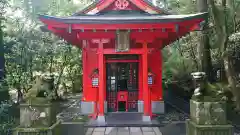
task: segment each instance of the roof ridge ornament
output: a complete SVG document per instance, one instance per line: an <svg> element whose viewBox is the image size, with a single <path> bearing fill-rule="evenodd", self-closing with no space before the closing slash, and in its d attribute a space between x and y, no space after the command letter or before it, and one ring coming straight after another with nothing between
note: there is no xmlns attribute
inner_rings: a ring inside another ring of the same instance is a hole
<svg viewBox="0 0 240 135"><path fill-rule="evenodd" d="M116 0L115 3L116 9L121 10L123 10L127 8L130 4L128 0Z"/></svg>

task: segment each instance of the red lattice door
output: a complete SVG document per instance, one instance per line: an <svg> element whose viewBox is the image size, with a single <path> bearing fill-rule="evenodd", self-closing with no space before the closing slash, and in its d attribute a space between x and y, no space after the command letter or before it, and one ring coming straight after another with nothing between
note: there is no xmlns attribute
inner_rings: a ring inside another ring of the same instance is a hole
<svg viewBox="0 0 240 135"><path fill-rule="evenodd" d="M118 93L123 91L127 91L127 101L125 105L126 111L131 112L137 112L138 110L138 104L137 106L138 100L138 63L136 62L134 63L108 63L107 66L107 96L108 108L108 112L115 112L120 110L122 110L117 107L119 107L118 96L117 98Z"/></svg>

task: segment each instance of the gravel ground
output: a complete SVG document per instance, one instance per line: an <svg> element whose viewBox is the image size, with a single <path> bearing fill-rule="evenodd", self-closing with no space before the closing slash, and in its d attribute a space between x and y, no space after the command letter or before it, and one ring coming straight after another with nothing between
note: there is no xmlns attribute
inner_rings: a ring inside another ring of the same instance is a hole
<svg viewBox="0 0 240 135"><path fill-rule="evenodd" d="M161 123L165 125L164 127L160 127L160 131L162 132L162 135L186 135L186 130L185 120L189 118L189 116L188 115L181 112L175 108L170 105L167 105L166 103L166 112L164 115L160 115L158 118ZM66 106L70 106L62 112L57 115L58 119L60 119L65 122L69 122L72 121L80 116L81 116L80 109L80 98L76 98L75 95L73 98L72 96L68 103L66 103ZM234 135L240 135L240 132L235 132Z"/></svg>
<svg viewBox="0 0 240 135"><path fill-rule="evenodd" d="M56 116L58 120L64 121L65 122L69 122L77 118L79 117L77 116L81 116L80 103L81 95L76 95L72 96L68 96L68 102L67 102L63 105L66 106L66 109L65 109L60 113Z"/></svg>

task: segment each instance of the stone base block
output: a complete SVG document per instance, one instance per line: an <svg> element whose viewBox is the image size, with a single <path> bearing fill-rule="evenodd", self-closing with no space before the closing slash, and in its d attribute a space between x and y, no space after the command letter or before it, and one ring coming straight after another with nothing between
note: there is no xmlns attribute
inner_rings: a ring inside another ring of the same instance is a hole
<svg viewBox="0 0 240 135"><path fill-rule="evenodd" d="M85 122L63 122L61 125L61 134L58 135L85 135L87 131L87 127L85 127Z"/></svg>
<svg viewBox="0 0 240 135"><path fill-rule="evenodd" d="M89 102L83 101L81 101L81 113L85 115L86 115L94 113L94 102L92 101L87 101ZM105 100L104 105L104 112L107 113L107 103Z"/></svg>
<svg viewBox="0 0 240 135"><path fill-rule="evenodd" d="M164 101L152 101L152 112L155 114L164 114L165 112L165 108Z"/></svg>
<svg viewBox="0 0 240 135"><path fill-rule="evenodd" d="M224 102L201 102L193 100L190 100L190 116L191 120L195 122L196 124L203 125L223 125L227 124L226 111L226 103Z"/></svg>
<svg viewBox="0 0 240 135"><path fill-rule="evenodd" d="M81 112L82 114L86 114L86 115L94 113L94 102L89 102L81 101Z"/></svg>
<svg viewBox="0 0 240 135"><path fill-rule="evenodd" d="M234 131L233 133L233 126L231 125L198 125L194 122L190 120L187 120L186 123L186 130L187 134L185 135L233 135Z"/></svg>
<svg viewBox="0 0 240 135"><path fill-rule="evenodd" d="M97 122L100 124L105 124L106 120L105 122L105 116L98 116L97 118Z"/></svg>
<svg viewBox="0 0 240 135"><path fill-rule="evenodd" d="M164 114L165 112L165 108L164 101L152 101L152 113L157 114ZM144 102L142 101L138 101L138 112L143 112L144 108Z"/></svg>
<svg viewBox="0 0 240 135"><path fill-rule="evenodd" d="M35 127L33 128L44 127L49 127L56 123L56 116L58 107L56 104L48 102L46 103L41 103L41 101L47 100L44 98L39 98L35 100L39 102L29 103L21 103L20 106L20 127L24 128Z"/></svg>
<svg viewBox="0 0 240 135"><path fill-rule="evenodd" d="M151 117L149 116L143 116L143 120L142 118L143 122L151 122Z"/></svg>
<svg viewBox="0 0 240 135"><path fill-rule="evenodd" d="M61 133L61 124L59 120L58 122L57 122L50 127L36 128L24 128L18 127L14 129L13 130L13 135L31 135L29 134L34 135L60 135Z"/></svg>

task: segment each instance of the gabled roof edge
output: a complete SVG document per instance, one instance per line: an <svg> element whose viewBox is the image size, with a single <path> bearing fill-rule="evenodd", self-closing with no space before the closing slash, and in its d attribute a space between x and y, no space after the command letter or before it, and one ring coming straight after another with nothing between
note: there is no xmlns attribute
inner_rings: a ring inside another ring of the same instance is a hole
<svg viewBox="0 0 240 135"><path fill-rule="evenodd" d="M75 16L85 14L84 12L89 11L87 10L92 10L90 9L95 7L102 2L104 1L102 0L95 0L95 1L83 9L79 11L78 11L72 15ZM152 7L157 10L160 11L166 15L170 15L175 14L177 13L174 13L167 9L158 7L154 5L150 1L146 0L141 0L150 6L151 7Z"/></svg>

